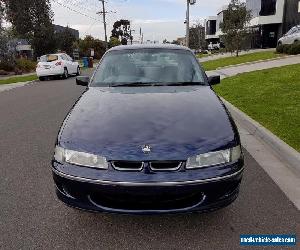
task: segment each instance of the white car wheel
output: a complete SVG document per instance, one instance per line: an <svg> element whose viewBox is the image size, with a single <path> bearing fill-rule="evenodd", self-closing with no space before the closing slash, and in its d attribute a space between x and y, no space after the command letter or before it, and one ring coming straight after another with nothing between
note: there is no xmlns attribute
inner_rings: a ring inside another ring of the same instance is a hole
<svg viewBox="0 0 300 250"><path fill-rule="evenodd" d="M63 77L65 79L67 79L69 74L68 75L68 71L66 67L64 70Z"/></svg>
<svg viewBox="0 0 300 250"><path fill-rule="evenodd" d="M76 75L79 76L81 73L80 67L78 66Z"/></svg>

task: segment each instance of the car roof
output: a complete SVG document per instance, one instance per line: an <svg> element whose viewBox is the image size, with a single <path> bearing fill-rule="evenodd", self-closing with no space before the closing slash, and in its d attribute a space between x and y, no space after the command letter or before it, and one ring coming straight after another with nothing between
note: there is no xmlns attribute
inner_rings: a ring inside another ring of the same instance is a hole
<svg viewBox="0 0 300 250"><path fill-rule="evenodd" d="M167 44L137 44L133 45L124 45L116 46L108 50L108 52L111 51L131 50L152 49L159 49L176 50L180 50L191 51L188 47L180 46L181 45Z"/></svg>
<svg viewBox="0 0 300 250"><path fill-rule="evenodd" d="M50 54L41 55L44 56L55 55L58 56L67 54L65 53L48 53Z"/></svg>

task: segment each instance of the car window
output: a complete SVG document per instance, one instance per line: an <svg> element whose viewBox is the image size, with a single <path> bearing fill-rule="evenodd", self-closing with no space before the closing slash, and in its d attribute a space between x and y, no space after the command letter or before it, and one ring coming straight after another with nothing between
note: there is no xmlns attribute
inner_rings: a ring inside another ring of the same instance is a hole
<svg viewBox="0 0 300 250"><path fill-rule="evenodd" d="M64 59L62 60L69 61L69 59L67 55L66 54L62 54L61 57Z"/></svg>
<svg viewBox="0 0 300 250"><path fill-rule="evenodd" d="M150 83L148 84L157 83L163 84L170 83L204 83L205 79L204 74L192 52L183 50L151 49L144 49L140 50L128 50L112 51L105 55L99 67L95 73L92 83L92 86L101 86L114 85L120 83L138 83L143 84Z"/></svg>
<svg viewBox="0 0 300 250"><path fill-rule="evenodd" d="M40 57L40 62L52 62L58 60L58 56L56 55L45 55Z"/></svg>
<svg viewBox="0 0 300 250"><path fill-rule="evenodd" d="M70 57L70 56L66 54L65 57L66 55L67 60L72 61L74 60Z"/></svg>
<svg viewBox="0 0 300 250"><path fill-rule="evenodd" d="M290 29L287 33L287 35L291 35L297 32L297 27L294 27Z"/></svg>

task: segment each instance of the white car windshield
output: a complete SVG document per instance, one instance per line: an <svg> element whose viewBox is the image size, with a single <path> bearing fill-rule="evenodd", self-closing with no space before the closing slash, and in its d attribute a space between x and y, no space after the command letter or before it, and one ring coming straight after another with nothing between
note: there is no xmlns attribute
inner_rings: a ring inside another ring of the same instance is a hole
<svg viewBox="0 0 300 250"><path fill-rule="evenodd" d="M56 55L45 55L40 57L40 62L52 62L58 60L58 56Z"/></svg>

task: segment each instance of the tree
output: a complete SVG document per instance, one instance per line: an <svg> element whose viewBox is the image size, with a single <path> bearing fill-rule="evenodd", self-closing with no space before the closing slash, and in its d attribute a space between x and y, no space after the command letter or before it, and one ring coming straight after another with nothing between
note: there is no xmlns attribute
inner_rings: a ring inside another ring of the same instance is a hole
<svg viewBox="0 0 300 250"><path fill-rule="evenodd" d="M40 56L43 54L50 53L55 50L54 29L52 23L53 13L51 7L50 0L4 0L7 8L7 15L8 21L10 21L16 33L21 37L29 40L34 50L35 56Z"/></svg>
<svg viewBox="0 0 300 250"><path fill-rule="evenodd" d="M100 59L105 52L105 42L95 38L89 35L88 35L83 39L79 39L78 44L76 42L73 44L73 48L75 47L79 49L81 57L82 56L90 56L90 50L93 49L94 49L95 53L95 56L93 56L97 59Z"/></svg>
<svg viewBox="0 0 300 250"><path fill-rule="evenodd" d="M198 23L191 27L190 30L190 36L189 47L192 49L199 49L204 48L206 44L205 37L205 29L203 25L198 22Z"/></svg>
<svg viewBox="0 0 300 250"><path fill-rule="evenodd" d="M62 51L64 51L68 54L71 55L73 51L73 45L76 40L76 38L69 27L68 26L61 32L56 33L55 37L57 48Z"/></svg>
<svg viewBox="0 0 300 250"><path fill-rule="evenodd" d="M170 42L166 39L164 39L163 42L163 44L170 44Z"/></svg>
<svg viewBox="0 0 300 250"><path fill-rule="evenodd" d="M130 25L130 21L121 19L122 20L117 21L114 23L111 37L117 38L121 43L123 45L127 45L129 40L131 41L134 39L132 38L130 30L131 30Z"/></svg>
<svg viewBox="0 0 300 250"><path fill-rule="evenodd" d="M110 37L109 45L109 49L110 48L117 46L122 44L121 43L116 37Z"/></svg>
<svg viewBox="0 0 300 250"><path fill-rule="evenodd" d="M179 45L181 44L177 41L179 40L174 40L170 43L172 44Z"/></svg>
<svg viewBox="0 0 300 250"><path fill-rule="evenodd" d="M8 28L4 28L3 25L2 25L5 19L5 10L6 6L4 0L0 0L0 71L5 70L9 71L13 70L14 66L14 58L12 52L11 54L8 47L8 43L11 38L11 33L9 29Z"/></svg>
<svg viewBox="0 0 300 250"><path fill-rule="evenodd" d="M4 0L0 0L0 33L2 29L3 29L2 24L4 20L4 16L5 6Z"/></svg>
<svg viewBox="0 0 300 250"><path fill-rule="evenodd" d="M224 35L222 37L226 48L231 51L236 51L236 56L238 56L242 45L248 36L247 25L251 19L251 11L247 10L245 2L240 2L240 0L232 0L229 4L227 9L223 13L223 22L219 25Z"/></svg>

